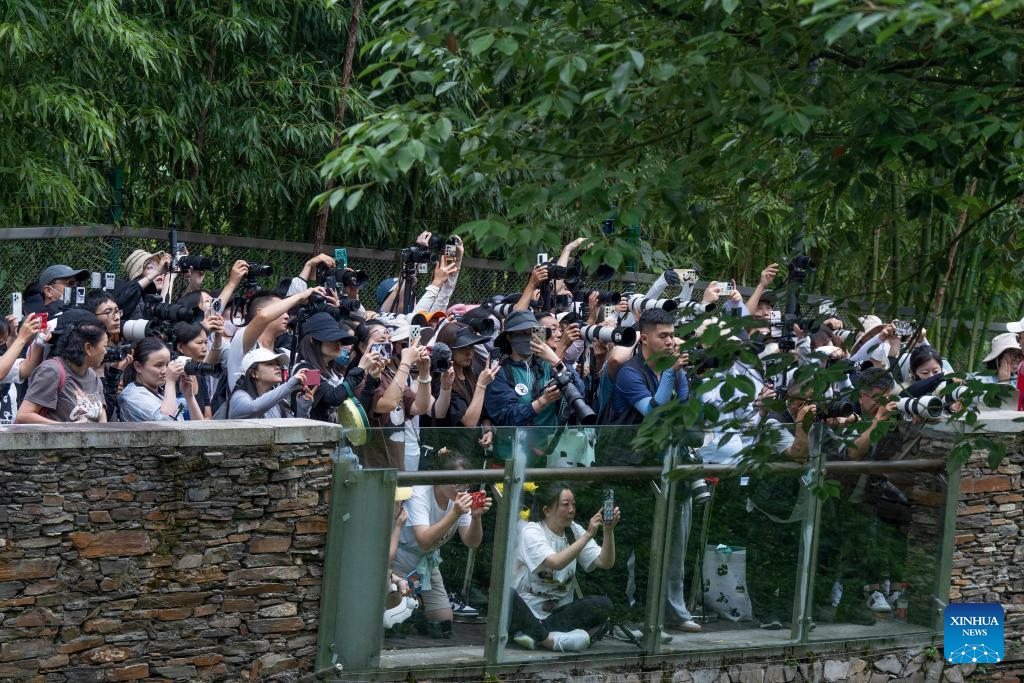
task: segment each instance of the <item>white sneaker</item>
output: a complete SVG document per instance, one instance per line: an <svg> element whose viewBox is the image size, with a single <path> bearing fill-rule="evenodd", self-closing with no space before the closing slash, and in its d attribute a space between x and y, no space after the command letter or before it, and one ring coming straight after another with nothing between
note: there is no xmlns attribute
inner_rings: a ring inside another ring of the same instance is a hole
<svg viewBox="0 0 1024 683"><path fill-rule="evenodd" d="M891 612L892 608L886 600L884 596L879 591L875 591L870 597L868 601L868 605L871 610L875 612Z"/></svg>
<svg viewBox="0 0 1024 683"><path fill-rule="evenodd" d="M832 607L838 607L841 601L843 593L843 587L841 583L837 580L835 580L832 587L831 594L831 601Z"/></svg>
<svg viewBox="0 0 1024 683"><path fill-rule="evenodd" d="M668 628L674 631L678 631L688 633L696 633L702 631L702 626L691 619L686 621L668 625Z"/></svg>
<svg viewBox="0 0 1024 683"><path fill-rule="evenodd" d="M591 643L589 633L585 630L579 628L569 632L552 632L549 634L553 640L553 650L563 652L581 652L588 648Z"/></svg>
<svg viewBox="0 0 1024 683"><path fill-rule="evenodd" d="M903 592L898 590L887 596L887 600L891 607L895 607L897 602Z"/></svg>
<svg viewBox="0 0 1024 683"><path fill-rule="evenodd" d="M536 649L536 644L534 639L530 636L522 632L517 632L513 638L513 642L525 649L532 650Z"/></svg>
<svg viewBox="0 0 1024 683"><path fill-rule="evenodd" d="M383 617L383 623L385 628L391 628L407 620L413 613L418 604L414 599L406 597L401 600L395 607L385 610Z"/></svg>
<svg viewBox="0 0 1024 683"><path fill-rule="evenodd" d="M640 629L629 627L625 625L616 623L613 626L609 635L611 638L625 642L632 642L637 641L642 642L644 635Z"/></svg>

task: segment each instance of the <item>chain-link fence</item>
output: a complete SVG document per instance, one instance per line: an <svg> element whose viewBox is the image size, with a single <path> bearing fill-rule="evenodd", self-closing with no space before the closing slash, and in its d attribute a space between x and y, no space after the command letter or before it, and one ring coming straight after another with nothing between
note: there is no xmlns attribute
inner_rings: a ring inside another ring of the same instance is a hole
<svg viewBox="0 0 1024 683"><path fill-rule="evenodd" d="M52 228L18 228L0 229L0 291L22 291L46 266L59 263L96 272L112 272L123 278L125 260L136 248L151 252L170 249L165 231L107 226L73 226ZM178 237L189 245L190 253L213 257L221 262L220 270L206 273L204 287L216 293L225 283L232 263L238 260L272 265L274 275L261 281L264 287L271 288L280 280L297 276L312 253L312 245L292 242L275 242L235 236L183 233ZM466 258L451 302L479 303L498 295L516 294L522 291L529 274L510 271L501 263ZM401 271L399 252L348 247L350 267L367 272L369 283L361 296L368 308L376 308L375 289L385 279L398 276ZM591 287L623 291L645 291L655 276L647 274L628 274L624 279L609 283L587 283ZM845 301L839 296L836 314L850 328L857 329L856 318L869 310L863 302ZM810 311L816 314L818 301L832 297L808 294L804 298ZM885 311L886 316L916 319L914 310L901 309ZM417 298L431 279L430 272L417 275ZM965 348L962 355L949 359L959 369L966 369L968 352ZM983 331L983 347L992 335L1004 330L995 325ZM0 309L5 315L10 312L10 297L3 297ZM677 288L668 288L662 296L675 297L681 291ZM703 283L699 282L692 295L700 298ZM333 245L327 245L325 251L333 254ZM740 287L741 293L749 294L750 288ZM184 281L179 279L178 287L185 287ZM877 308L871 312L883 315Z"/></svg>

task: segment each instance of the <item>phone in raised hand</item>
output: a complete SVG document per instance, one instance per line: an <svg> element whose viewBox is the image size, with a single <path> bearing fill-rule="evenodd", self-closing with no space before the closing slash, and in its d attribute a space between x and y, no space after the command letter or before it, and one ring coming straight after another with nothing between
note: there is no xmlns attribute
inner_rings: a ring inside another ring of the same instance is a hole
<svg viewBox="0 0 1024 683"><path fill-rule="evenodd" d="M348 267L348 261L347 248L338 248L334 250L334 257L337 267L341 267L344 268Z"/></svg>
<svg viewBox="0 0 1024 683"><path fill-rule="evenodd" d="M603 521L608 522L614 518L614 507L615 509L614 492L612 489L607 489L605 495L603 506Z"/></svg>
<svg viewBox="0 0 1024 683"><path fill-rule="evenodd" d="M104 284L103 288L106 290L113 290L115 286L115 273L104 273Z"/></svg>
<svg viewBox="0 0 1024 683"><path fill-rule="evenodd" d="M319 370L311 369L306 369L305 376L306 380L305 385L308 387L313 387L318 386L321 382L321 373Z"/></svg>
<svg viewBox="0 0 1024 683"><path fill-rule="evenodd" d="M90 278L91 276L91 288L95 289L99 289L101 286L102 278L102 274L98 272L92 272Z"/></svg>
<svg viewBox="0 0 1024 683"><path fill-rule="evenodd" d="M537 253L537 265L540 266L546 264L548 261L548 253Z"/></svg>
<svg viewBox="0 0 1024 683"><path fill-rule="evenodd" d="M11 295L11 307L12 313L19 322L23 319L23 304L22 293L18 292L13 292Z"/></svg>

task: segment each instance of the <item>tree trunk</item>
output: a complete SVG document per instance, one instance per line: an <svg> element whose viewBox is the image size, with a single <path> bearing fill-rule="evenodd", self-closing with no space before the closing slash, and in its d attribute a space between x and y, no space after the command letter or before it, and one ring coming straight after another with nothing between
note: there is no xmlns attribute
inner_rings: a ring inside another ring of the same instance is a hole
<svg viewBox="0 0 1024 683"><path fill-rule="evenodd" d="M362 0L353 0L352 15L349 23L346 50L344 58L341 86L341 97L336 117L332 151L337 150L340 145L344 119L347 107L347 98L351 80L355 50L360 19ZM314 232L314 255L322 252L328 220L330 215L330 205L326 200L316 216ZM328 179L325 189L329 191L335 186L334 179Z"/></svg>
<svg viewBox="0 0 1024 683"><path fill-rule="evenodd" d="M193 188L198 180L201 170L201 158L202 150L205 140L205 131L209 109L208 102L201 109L195 141L195 159L192 165L192 170L190 178ZM214 75L214 66L216 61L217 49L216 40L212 38L208 51L208 61L205 72L205 79L207 84L212 83ZM187 231L191 230L196 207L192 206L186 210L183 222L183 229Z"/></svg>

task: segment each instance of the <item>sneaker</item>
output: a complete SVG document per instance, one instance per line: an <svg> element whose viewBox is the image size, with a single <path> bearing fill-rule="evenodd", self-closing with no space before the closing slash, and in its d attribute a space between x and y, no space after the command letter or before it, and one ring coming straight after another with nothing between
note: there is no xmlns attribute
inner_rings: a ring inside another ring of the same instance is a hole
<svg viewBox="0 0 1024 683"><path fill-rule="evenodd" d="M630 627L623 624L617 623L613 625L609 634L610 637L620 641L632 643L642 642L644 635L640 629Z"/></svg>
<svg viewBox="0 0 1024 683"><path fill-rule="evenodd" d="M776 615L769 615L760 621L760 628L766 630L780 630L784 627L781 621Z"/></svg>
<svg viewBox="0 0 1024 683"><path fill-rule="evenodd" d="M530 636L522 632L517 632L513 638L513 642L525 649L532 650L536 649L536 644L534 639Z"/></svg>
<svg viewBox="0 0 1024 683"><path fill-rule="evenodd" d="M837 580L835 580L832 587L831 594L831 603L832 607L838 607L841 601L843 593L843 585Z"/></svg>
<svg viewBox="0 0 1024 683"><path fill-rule="evenodd" d="M880 591L873 592L868 600L868 605L871 611L880 613L891 612L892 608Z"/></svg>
<svg viewBox="0 0 1024 683"><path fill-rule="evenodd" d="M576 629L569 632L552 632L549 634L553 641L553 650L563 652L582 652L590 646L590 638L588 632L583 629Z"/></svg>
<svg viewBox="0 0 1024 683"><path fill-rule="evenodd" d="M411 598L403 598L397 605L384 611L383 622L385 628L391 628L406 621L413 613L417 605L416 601Z"/></svg>
<svg viewBox="0 0 1024 683"><path fill-rule="evenodd" d="M891 607L895 608L897 603L902 593L902 591L897 590L888 595L887 595L886 599Z"/></svg>
<svg viewBox="0 0 1024 683"><path fill-rule="evenodd" d="M688 633L696 633L702 631L702 626L698 623L691 619L681 622L674 622L666 624L666 629Z"/></svg>
<svg viewBox="0 0 1024 683"><path fill-rule="evenodd" d="M458 594L452 592L449 597L452 609L454 620L463 623L470 623L479 621L481 617L480 611L465 602Z"/></svg>

